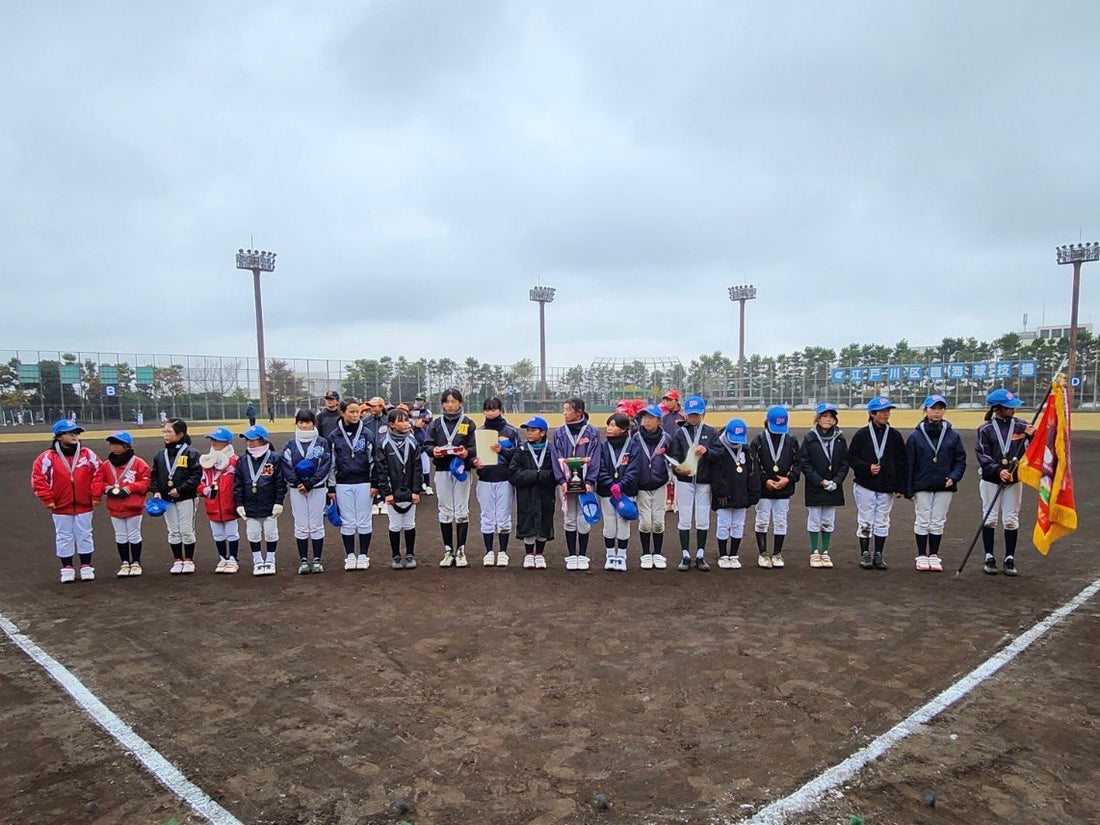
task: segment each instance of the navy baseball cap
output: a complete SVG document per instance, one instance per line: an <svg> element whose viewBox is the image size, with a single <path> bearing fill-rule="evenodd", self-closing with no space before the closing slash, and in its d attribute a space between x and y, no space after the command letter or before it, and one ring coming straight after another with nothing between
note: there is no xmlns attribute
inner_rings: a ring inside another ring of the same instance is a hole
<svg viewBox="0 0 1100 825"><path fill-rule="evenodd" d="M523 429L538 429L544 431L548 431L548 426L547 421L543 418L538 416L534 416L520 426Z"/></svg>
<svg viewBox="0 0 1100 825"><path fill-rule="evenodd" d="M340 400L340 396L338 391L329 389L325 394L325 399L332 400Z"/></svg>

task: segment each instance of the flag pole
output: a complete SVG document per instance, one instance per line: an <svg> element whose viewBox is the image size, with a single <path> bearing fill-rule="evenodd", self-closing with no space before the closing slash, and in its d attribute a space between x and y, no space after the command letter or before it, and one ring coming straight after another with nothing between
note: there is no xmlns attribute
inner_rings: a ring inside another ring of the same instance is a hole
<svg viewBox="0 0 1100 825"><path fill-rule="evenodd" d="M1001 481L992 500L983 515L978 527L956 572L955 577L959 578L979 538L989 516L1007 485ZM1050 397L1050 390L1044 396L1043 402L1038 406L1029 426L1033 427L1044 410ZM1051 381L1053 383L1066 365L1066 360L1064 357ZM1023 456L1018 456L1011 461L1010 469L1015 470Z"/></svg>

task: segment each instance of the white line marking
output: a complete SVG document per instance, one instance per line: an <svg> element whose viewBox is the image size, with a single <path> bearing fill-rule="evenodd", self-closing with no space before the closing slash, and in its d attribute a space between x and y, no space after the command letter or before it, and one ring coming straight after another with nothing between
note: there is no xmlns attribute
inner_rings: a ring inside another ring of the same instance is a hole
<svg viewBox="0 0 1100 825"><path fill-rule="evenodd" d="M96 697L74 674L54 659L27 636L20 632L16 625L0 613L0 626L11 640L36 662L117 742L130 753L165 787L189 805L191 809L214 825L243 825L240 821L217 803L199 787L187 779L183 774Z"/></svg>
<svg viewBox="0 0 1100 825"><path fill-rule="evenodd" d="M768 805L749 818L740 820L740 825L781 825L789 815L810 811L826 793L853 777L869 763L882 755L893 746L909 736L915 726L927 723L997 672L1050 630L1069 616L1100 591L1100 579L1097 579L1071 600L1018 637L1012 642L895 726L852 755L808 782L786 797Z"/></svg>

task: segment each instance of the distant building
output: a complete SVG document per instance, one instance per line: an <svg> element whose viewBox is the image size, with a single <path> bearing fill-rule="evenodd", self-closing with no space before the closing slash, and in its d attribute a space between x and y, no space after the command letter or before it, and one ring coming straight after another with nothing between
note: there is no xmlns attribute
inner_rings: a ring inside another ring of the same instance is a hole
<svg viewBox="0 0 1100 825"><path fill-rule="evenodd" d="M1070 337L1071 327L1067 325L1056 325L1040 326L1032 330L1026 330L1018 333L1022 342L1030 342L1036 340L1056 340ZM1077 325L1078 333L1085 332L1092 334L1092 324L1082 324Z"/></svg>

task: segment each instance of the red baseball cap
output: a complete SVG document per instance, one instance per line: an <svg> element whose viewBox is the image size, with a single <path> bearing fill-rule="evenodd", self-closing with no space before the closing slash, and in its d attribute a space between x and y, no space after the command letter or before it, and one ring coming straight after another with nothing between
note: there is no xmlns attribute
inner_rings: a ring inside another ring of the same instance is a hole
<svg viewBox="0 0 1100 825"><path fill-rule="evenodd" d="M673 389L666 392L662 399L673 400L678 402L682 399L680 394L677 390Z"/></svg>

